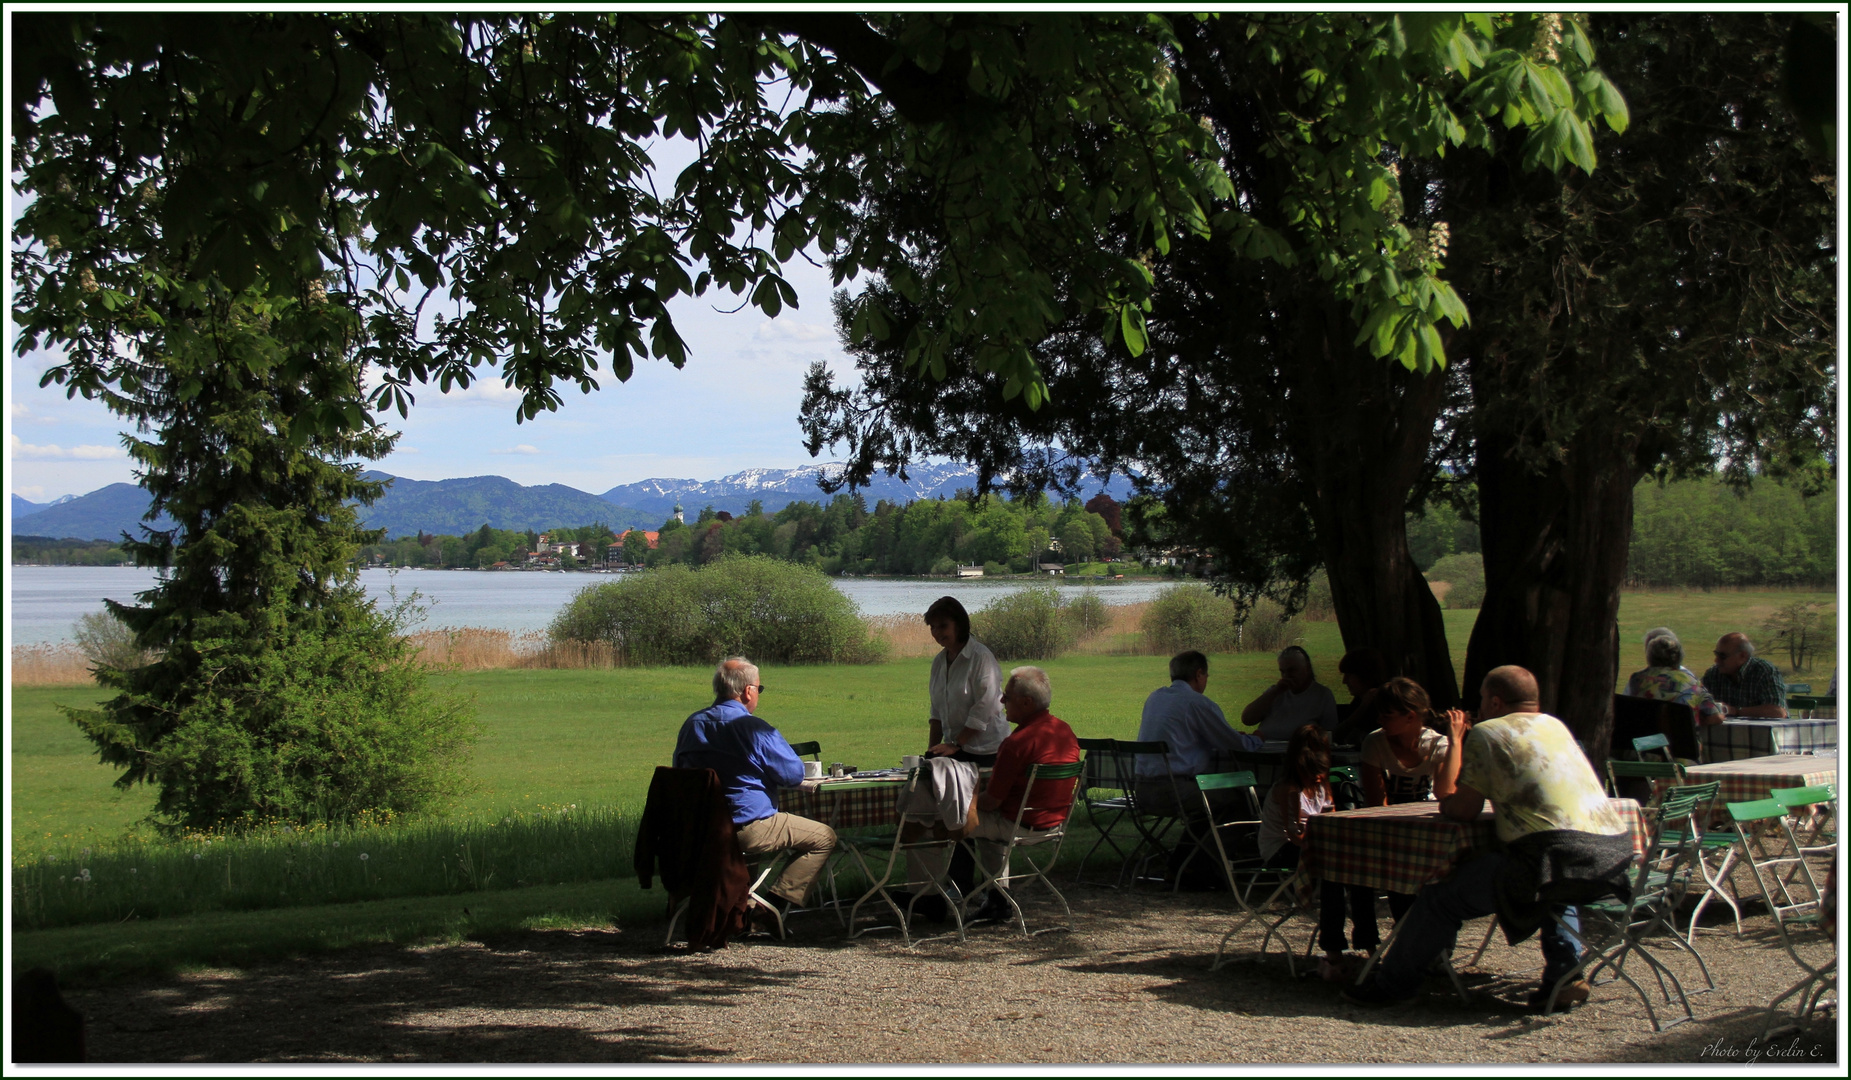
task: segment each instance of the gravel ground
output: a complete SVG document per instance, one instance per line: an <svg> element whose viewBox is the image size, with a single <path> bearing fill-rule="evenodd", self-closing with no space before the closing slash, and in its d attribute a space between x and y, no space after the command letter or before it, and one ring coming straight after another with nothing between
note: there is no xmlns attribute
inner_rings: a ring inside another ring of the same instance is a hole
<svg viewBox="0 0 1851 1080"><path fill-rule="evenodd" d="M978 927L967 944L931 941L908 950L889 932L849 941L828 913L800 913L787 943L756 938L707 955L661 949L661 924L527 932L438 946L357 950L239 971L207 971L167 981L70 990L66 997L86 1015L93 1062L639 1062L1248 1063L1433 1062L1460 1063L1684 1062L1830 1065L1839 1059L1836 1013L1762 1045L1763 1005L1799 975L1764 915L1751 918L1744 939L1718 928L1698 936L1719 988L1692 998L1697 1020L1655 1034L1637 994L1620 982L1597 988L1590 1003L1562 1017L1534 1018L1522 1006L1541 968L1535 939L1510 949L1498 937L1478 967L1465 973L1475 999L1466 1005L1438 978L1415 1006L1382 1013L1347 1005L1329 983L1289 977L1278 951L1258 962L1256 932L1237 941L1238 962L1211 973L1208 960L1229 920L1225 896L1131 893L1074 886L1070 920L1049 903L1030 903L1031 926L1071 925L1029 940L997 926ZM1484 932L1482 921L1461 934L1460 960L1467 960ZM1303 949L1313 925L1300 917L1288 926Z"/></svg>

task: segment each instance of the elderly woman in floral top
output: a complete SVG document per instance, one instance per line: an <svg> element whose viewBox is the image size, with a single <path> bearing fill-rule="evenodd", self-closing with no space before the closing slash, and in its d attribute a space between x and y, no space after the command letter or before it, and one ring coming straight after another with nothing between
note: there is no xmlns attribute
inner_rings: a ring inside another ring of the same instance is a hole
<svg viewBox="0 0 1851 1080"><path fill-rule="evenodd" d="M1674 702L1691 706L1701 725L1721 724L1724 719L1724 711L1706 689L1698 676L1683 666L1683 649L1675 633L1668 628L1661 627L1648 630L1644 640L1648 667L1632 674L1625 690L1626 695Z"/></svg>

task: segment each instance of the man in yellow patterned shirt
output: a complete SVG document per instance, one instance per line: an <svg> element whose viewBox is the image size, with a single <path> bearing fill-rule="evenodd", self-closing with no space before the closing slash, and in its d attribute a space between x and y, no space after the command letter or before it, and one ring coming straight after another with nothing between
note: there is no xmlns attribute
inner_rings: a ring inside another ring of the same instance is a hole
<svg viewBox="0 0 1851 1080"><path fill-rule="evenodd" d="M1422 889L1393 947L1376 968L1371 981L1344 991L1345 999L1362 1005L1391 1005L1412 1001L1430 964L1452 945L1463 921L1498 912L1513 944L1540 927L1545 966L1542 988L1530 1001L1540 1007L1554 984L1576 966L1580 950L1574 939L1550 919L1519 924L1515 933L1501 894L1515 880L1530 882L1533 902L1539 856L1546 850L1559 857L1565 852L1596 881L1622 877L1633 856L1629 825L1610 806L1596 773L1565 724L1539 710L1536 678L1522 667L1504 666L1488 672L1481 687L1481 721L1469 730L1456 792L1441 802L1441 814L1458 821L1474 821L1490 801L1503 851L1485 853L1461 865L1451 877ZM1558 1005L1578 1004L1589 996L1585 980L1566 984L1555 999ZM1560 910L1569 926L1579 928L1573 907Z"/></svg>

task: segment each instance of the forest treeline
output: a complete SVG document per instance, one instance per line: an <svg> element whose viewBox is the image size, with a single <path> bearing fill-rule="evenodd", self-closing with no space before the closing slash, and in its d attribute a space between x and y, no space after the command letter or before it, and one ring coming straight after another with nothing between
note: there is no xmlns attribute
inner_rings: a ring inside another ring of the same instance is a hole
<svg viewBox="0 0 1851 1080"><path fill-rule="evenodd" d="M601 523L522 532L485 527L461 536L422 533L368 546L360 553L366 564L439 568L523 565L544 534L552 545L577 542L580 554L560 556L561 566L605 565L607 549L615 545L630 566L705 565L726 554L761 554L813 566L832 574L950 574L957 565L985 565L987 573L1022 572L1038 561L1087 562L1140 554L1126 545L1121 504L1103 494L1087 502L986 497L922 500L902 505L882 500L871 511L858 496L839 495L828 501L797 501L770 515L755 502L740 516L706 507L692 522L664 521L653 549L641 529L620 534ZM1807 497L1791 486L1766 481L1739 491L1712 477L1663 484L1647 479L1637 489L1627 584L1637 587L1799 586L1828 588L1835 580L1837 501L1835 490ZM1480 539L1467 496L1464 507L1438 500L1408 519L1410 551L1424 573L1449 556L1477 553ZM13 537L13 563L47 565L119 565L128 561L118 543L20 536Z"/></svg>

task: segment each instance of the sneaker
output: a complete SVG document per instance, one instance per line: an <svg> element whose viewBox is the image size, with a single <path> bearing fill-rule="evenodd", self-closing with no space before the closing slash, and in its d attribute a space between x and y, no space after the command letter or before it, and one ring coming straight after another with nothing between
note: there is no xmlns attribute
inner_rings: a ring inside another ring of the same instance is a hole
<svg viewBox="0 0 1851 1080"><path fill-rule="evenodd" d="M750 933L775 936L781 933L783 919L788 913L788 903L778 898L766 903L755 901L749 907L747 916Z"/></svg>
<svg viewBox="0 0 1851 1080"><path fill-rule="evenodd" d="M1373 978L1363 984L1346 986L1341 995L1342 999L1351 1004L1366 1007L1391 1009L1406 1006L1414 1000L1414 996L1396 997L1383 988L1378 980Z"/></svg>
<svg viewBox="0 0 1851 1080"><path fill-rule="evenodd" d="M1554 1011L1565 1012L1589 1000L1591 989L1589 983L1584 979L1576 979L1561 986L1555 996ZM1541 1012L1547 1007L1553 983L1547 981L1528 998L1528 1006L1532 1011Z"/></svg>

